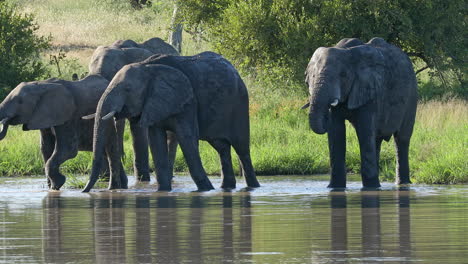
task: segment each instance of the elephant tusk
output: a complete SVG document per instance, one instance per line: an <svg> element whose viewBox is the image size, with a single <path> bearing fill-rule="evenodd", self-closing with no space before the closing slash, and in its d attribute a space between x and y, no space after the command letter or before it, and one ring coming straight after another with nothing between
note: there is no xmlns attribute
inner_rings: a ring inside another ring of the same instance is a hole
<svg viewBox="0 0 468 264"><path fill-rule="evenodd" d="M117 111L113 111L111 112L106 115L102 117L102 120L107 120L114 116L116 112Z"/></svg>
<svg viewBox="0 0 468 264"><path fill-rule="evenodd" d="M301 109L305 109L310 106L310 102L308 102L302 106Z"/></svg>
<svg viewBox="0 0 468 264"><path fill-rule="evenodd" d="M339 101L338 99L335 99L330 105L334 107L338 105Z"/></svg>
<svg viewBox="0 0 468 264"><path fill-rule="evenodd" d="M85 116L81 117L81 119L88 120L95 118L96 114L97 113L95 113Z"/></svg>
<svg viewBox="0 0 468 264"><path fill-rule="evenodd" d="M6 122L11 118L8 117L6 118L4 118L4 119L0 121L0 124L3 124L1 125L6 124Z"/></svg>

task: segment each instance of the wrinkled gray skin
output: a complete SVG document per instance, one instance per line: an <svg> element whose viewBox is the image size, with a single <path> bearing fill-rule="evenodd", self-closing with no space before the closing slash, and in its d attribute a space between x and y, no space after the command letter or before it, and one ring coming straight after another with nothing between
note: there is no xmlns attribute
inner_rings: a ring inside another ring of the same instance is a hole
<svg viewBox="0 0 468 264"><path fill-rule="evenodd" d="M250 157L249 130L248 94L244 83L233 66L220 55L210 52L205 52L195 56L154 56L143 62L127 65L116 74L99 102L96 114L93 170L84 192L89 191L95 183L99 170L99 164L103 150L103 136L105 132L102 123L113 114L116 119L127 118L134 119L140 126L148 128L149 142L154 161L160 190L171 190L172 171L170 167L167 148L166 131L174 132L181 147L192 177L199 190L214 189L206 174L201 162L198 146L198 140L206 140L217 150L220 156L222 168L222 188L235 188L236 183L231 160L231 145L239 156L248 187L259 187Z"/></svg>
<svg viewBox="0 0 468 264"><path fill-rule="evenodd" d="M408 57L403 51L380 38L374 38L366 44L357 39L343 39L334 47L320 48L315 51L308 65L306 72L306 82L309 86L310 98L309 121L311 129L318 134L328 133L331 169L331 177L329 188L341 188L346 187L346 172L345 161L346 141L345 120L349 120L356 130L360 146L362 182L364 187L380 187L378 176L379 170L378 164L382 139L387 141L394 135L397 154L397 163L396 180L397 184L410 184L408 157L409 144L413 129L417 104L417 84L412 64Z"/></svg>
<svg viewBox="0 0 468 264"><path fill-rule="evenodd" d="M121 68L128 64L142 61L155 54L160 54L179 55L177 51L169 44L158 38L152 38L140 44L130 40L120 40L115 42L109 46L99 46L93 53L89 66L89 70L90 74L100 74L110 81ZM150 176L148 162L148 146L147 131L129 119L132 136L135 156L134 165L134 170L135 174L140 181L150 181ZM177 141L172 133L168 133L168 144L172 168L174 163L177 147Z"/></svg>
<svg viewBox="0 0 468 264"><path fill-rule="evenodd" d="M41 133L41 150L45 164L45 171L50 189L57 190L65 183L65 176L60 173L60 165L69 159L74 158L79 150L92 151L93 133L94 120L82 120L81 117L93 113L101 96L109 82L103 77L96 75L91 75L82 80L73 82L56 79L51 79L43 81L22 83L12 90L0 105L0 118L3 124L0 134L0 141L6 136L9 125L23 125L23 130L32 130L39 129ZM110 169L112 180L111 187L122 186L127 187L126 177L120 162L120 152L116 151L115 159L111 162L120 168ZM123 122L119 121L116 127L117 133L112 133L108 137L123 137ZM109 151L120 148L110 144L105 144L105 148ZM112 173L119 173L119 177L112 177ZM101 161L107 164L104 155ZM108 169L107 165L103 168Z"/></svg>

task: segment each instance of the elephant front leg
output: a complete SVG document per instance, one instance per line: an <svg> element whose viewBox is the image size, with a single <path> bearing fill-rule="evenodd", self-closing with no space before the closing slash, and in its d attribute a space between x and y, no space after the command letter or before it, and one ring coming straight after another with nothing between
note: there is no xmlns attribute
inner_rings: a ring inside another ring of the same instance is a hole
<svg viewBox="0 0 468 264"><path fill-rule="evenodd" d="M41 134L41 153L43 158L44 164L45 165L52 155L54 151L55 147L55 137L52 132L50 128L46 128L48 129L42 129L40 130ZM48 176L47 179L47 183L49 188L51 188L51 182ZM47 175L47 171L45 170L46 175Z"/></svg>
<svg viewBox="0 0 468 264"><path fill-rule="evenodd" d="M110 176L109 189L128 189L128 179L125 173L121 160L122 150L120 149L120 145L117 139L117 133L109 133L108 138L108 142L105 148L106 154L108 161L110 172ZM115 129L111 122L109 129Z"/></svg>
<svg viewBox="0 0 468 264"><path fill-rule="evenodd" d="M136 178L140 181L150 181L149 163L148 142L148 133L147 128L143 128L138 125L138 120L130 120L130 127L132 136L132 140L134 152L134 170Z"/></svg>
<svg viewBox="0 0 468 264"><path fill-rule="evenodd" d="M346 134L345 119L338 114L332 112L330 115L330 121L328 131L328 140L330 160L331 170L331 178L329 183L328 188L346 188L346 167L345 163L346 141Z"/></svg>
<svg viewBox="0 0 468 264"><path fill-rule="evenodd" d="M360 147L361 165L361 176L364 187L373 188L381 187L378 176L379 170L377 157L378 158L376 142L376 127L375 112L372 104L357 111L356 118L352 121L355 127L359 142Z"/></svg>
<svg viewBox="0 0 468 264"><path fill-rule="evenodd" d="M172 175L172 171L169 160L167 145L167 135L165 130L154 126L149 128L148 135L150 146L151 152L152 154L156 172L156 176L159 187L158 188L159 191L170 191L172 188L171 183Z"/></svg>

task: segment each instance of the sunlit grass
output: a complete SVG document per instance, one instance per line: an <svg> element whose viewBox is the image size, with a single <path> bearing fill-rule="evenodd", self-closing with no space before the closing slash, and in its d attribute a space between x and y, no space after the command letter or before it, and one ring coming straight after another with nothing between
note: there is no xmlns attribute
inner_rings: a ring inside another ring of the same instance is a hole
<svg viewBox="0 0 468 264"><path fill-rule="evenodd" d="M270 102L261 106L254 106L251 118L251 150L252 158L257 174L262 175L296 174L320 174L329 172L328 144L326 135L316 135L308 127L306 110L300 110L301 100L285 100L276 104ZM462 101L454 100L445 103L435 102L428 102L419 105L416 123L410 149L410 163L413 181L428 183L461 183L468 182L468 166L466 160L468 153L468 106ZM12 127L4 140L0 142L0 174L7 176L18 175L43 175L43 165L39 147L39 133L35 131L24 132L18 127ZM360 165L359 147L354 129L347 122L347 166L350 173L359 173ZM392 141L383 143L381 157L381 178L393 181L395 173L395 151ZM78 156L62 165L62 171L66 174L88 174L91 167L91 152L81 152ZM201 156L206 170L209 174L219 174L220 170L219 159L215 150L204 141L200 147ZM133 157L131 139L128 131L125 133L125 167L128 174L133 175ZM188 169L179 149L175 168L178 173L187 173ZM233 151L233 164L238 172L238 161Z"/></svg>

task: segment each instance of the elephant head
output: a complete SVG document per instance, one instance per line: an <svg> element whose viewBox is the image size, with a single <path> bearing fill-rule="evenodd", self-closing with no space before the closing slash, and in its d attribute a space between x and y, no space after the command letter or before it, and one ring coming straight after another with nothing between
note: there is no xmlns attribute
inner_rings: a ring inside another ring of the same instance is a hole
<svg viewBox="0 0 468 264"><path fill-rule="evenodd" d="M115 76L99 101L95 117L95 130L93 146L93 167L89 182L83 191L87 192L92 188L97 179L101 164L99 163L104 152L106 143L107 127L106 123L113 117L117 119L128 118L137 118L141 127L147 127L164 120L171 116L184 111L184 106L193 100L194 96L191 84L187 77L177 69L163 65L151 65L136 63L123 67Z"/></svg>
<svg viewBox="0 0 468 264"><path fill-rule="evenodd" d="M0 133L0 140L5 137L9 125L16 125L23 124L23 130L42 129L62 124L70 119L76 110L76 106L71 92L62 84L53 82L55 80L48 80L41 82L35 82L21 83L14 89L9 94L0 105L0 118L2 126Z"/></svg>
<svg viewBox="0 0 468 264"><path fill-rule="evenodd" d="M177 51L169 44L158 38L152 38L140 44L139 44L132 40L119 40L115 42L110 46L99 46L93 53L89 66L88 66L90 74L100 74L108 80L110 81L121 68L125 65L142 61L155 54L163 54L178 55Z"/></svg>
<svg viewBox="0 0 468 264"><path fill-rule="evenodd" d="M375 48L367 45L359 45L354 47L344 48L339 47L323 48L318 48L314 53L308 65L306 72L306 82L309 87L310 99L306 106L310 105L309 112L309 123L311 128L315 133L322 134L327 132L329 110L333 107L345 107L350 110L358 108L375 99L378 90L382 88L384 59L382 54Z"/></svg>

